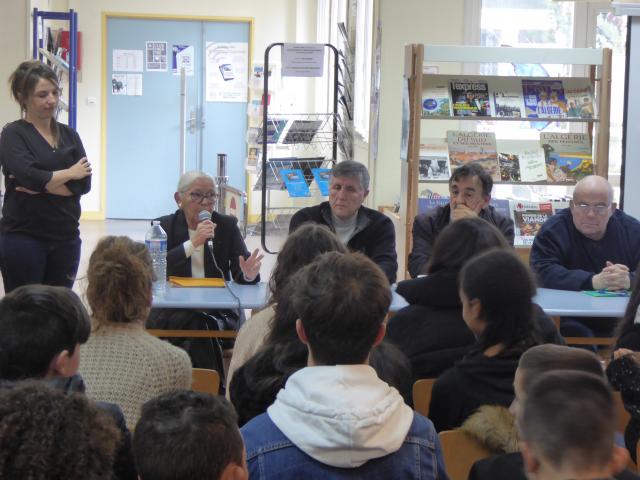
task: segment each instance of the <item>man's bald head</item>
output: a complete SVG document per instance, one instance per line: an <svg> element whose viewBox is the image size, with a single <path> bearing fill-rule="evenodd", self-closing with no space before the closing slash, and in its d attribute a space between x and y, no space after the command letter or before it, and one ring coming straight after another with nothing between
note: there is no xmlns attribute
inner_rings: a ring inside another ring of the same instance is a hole
<svg viewBox="0 0 640 480"><path fill-rule="evenodd" d="M608 222L615 208L613 204L613 189L609 183L605 178L595 175L591 175L584 178L576 184L573 194L573 199L570 206L574 225L578 231L586 237L596 241L601 240L606 233Z"/></svg>

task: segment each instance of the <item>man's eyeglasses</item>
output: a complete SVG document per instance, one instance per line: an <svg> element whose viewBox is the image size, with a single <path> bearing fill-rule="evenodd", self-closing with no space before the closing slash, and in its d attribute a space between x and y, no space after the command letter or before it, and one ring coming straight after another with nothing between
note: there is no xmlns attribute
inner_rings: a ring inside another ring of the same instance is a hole
<svg viewBox="0 0 640 480"><path fill-rule="evenodd" d="M214 192L203 193L199 192L195 191L197 192L190 192L189 195L191 200L196 203L201 203L206 199L213 202L217 199L218 195Z"/></svg>
<svg viewBox="0 0 640 480"><path fill-rule="evenodd" d="M590 205L582 203L578 203L573 205L580 213L587 214L590 210L597 215L604 215L610 210L610 205L604 204Z"/></svg>

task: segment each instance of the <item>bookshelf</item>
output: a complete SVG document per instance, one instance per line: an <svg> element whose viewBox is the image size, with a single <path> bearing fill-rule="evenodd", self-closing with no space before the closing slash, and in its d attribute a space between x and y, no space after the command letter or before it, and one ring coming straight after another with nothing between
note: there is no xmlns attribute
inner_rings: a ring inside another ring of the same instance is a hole
<svg viewBox="0 0 640 480"><path fill-rule="evenodd" d="M412 245L411 231L413 220L418 212L418 202L420 186L426 184L447 183L447 179L420 179L420 151L422 138L439 137L448 130L475 130L473 122L486 122L483 131L496 131L507 122L545 122L569 124L578 129L581 124L588 135L591 146L594 173L606 177L608 170L611 84L611 49L547 49L500 47L456 46L411 44L405 47L405 62L403 75L408 95L408 103L405 107L403 117L403 140L400 211L402 238L398 239L400 250L404 250L405 272ZM453 79L475 80L515 89L524 80L560 80L570 86L590 84L594 97L595 115L590 118L572 118L542 115L536 118L530 118L525 114L519 117L496 116L493 106L486 116L462 116L446 115L438 114L423 118L423 92L433 84L449 85ZM536 77L496 75L488 76L470 75L463 72L456 74L423 73L425 63L446 66L451 63L465 65L485 63L533 65L541 64L576 65L584 66L587 73L584 77ZM557 185L557 182L503 182L499 180L495 184L530 184ZM571 183L561 183L567 187Z"/></svg>

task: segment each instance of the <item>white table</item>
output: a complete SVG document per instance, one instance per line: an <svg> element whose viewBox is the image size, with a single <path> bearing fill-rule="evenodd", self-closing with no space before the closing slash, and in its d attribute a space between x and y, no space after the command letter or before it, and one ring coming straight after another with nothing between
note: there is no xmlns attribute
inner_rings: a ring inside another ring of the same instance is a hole
<svg viewBox="0 0 640 480"><path fill-rule="evenodd" d="M239 299L240 305L226 288L194 287L177 287L167 284L164 295L153 297L153 307L160 308L186 308L209 309L235 309L239 307L243 309L260 309L267 305L269 293L267 282L261 282L254 285L246 285L229 282L229 286ZM396 311L408 305L404 298L392 290L393 297L390 311Z"/></svg>
<svg viewBox="0 0 640 480"><path fill-rule="evenodd" d="M578 291L570 291L542 288L538 288L537 295L533 300L543 309L547 315L554 316L591 317L623 317L629 298L627 297L593 297Z"/></svg>

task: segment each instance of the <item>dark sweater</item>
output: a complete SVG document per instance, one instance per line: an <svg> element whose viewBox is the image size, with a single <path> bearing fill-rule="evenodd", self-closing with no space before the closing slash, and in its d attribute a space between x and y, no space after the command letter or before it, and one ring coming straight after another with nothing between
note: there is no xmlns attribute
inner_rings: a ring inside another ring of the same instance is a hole
<svg viewBox="0 0 640 480"><path fill-rule="evenodd" d="M75 195L67 197L45 192L45 185L51 180L53 172L71 167L86 154L79 136L74 130L58 122L58 147L54 149L37 131L33 125L23 120L19 120L5 125L0 138L0 161L6 184L3 209L3 216L0 222L0 233L19 233L47 240L69 240L79 237L79 220L81 212L80 197L91 189L91 175L81 180L70 180L65 185ZM41 193L32 194L15 191L17 185Z"/></svg>
<svg viewBox="0 0 640 480"><path fill-rule="evenodd" d="M479 407L483 405L499 405L507 407L511 404L514 398L513 381L516 369L523 350L512 350L507 352L503 352L493 357L488 357L480 353L473 353L465 357L453 367L444 372L436 381L433 387L429 411L429 416L438 432L457 428Z"/></svg>
<svg viewBox="0 0 640 480"><path fill-rule="evenodd" d="M457 272L447 271L439 271L428 276L399 282L396 291L411 304L394 314L388 322L386 338L399 347L410 359L413 371L414 379L435 378L465 355L475 342L475 338L466 325L462 316L462 306L458 295ZM565 344L552 320L545 314L539 306L534 304L534 317L543 343Z"/></svg>
<svg viewBox="0 0 640 480"><path fill-rule="evenodd" d="M575 228L570 209L563 209L546 221L534 239L531 252L530 263L537 275L541 287L569 290L592 290L592 277L602 271L607 261L626 265L631 272L635 271L640 261L640 222L619 210L615 211L608 223L606 232L603 238L597 241L587 238Z"/></svg>
<svg viewBox="0 0 640 480"><path fill-rule="evenodd" d="M356 231L352 238L348 241L347 247L354 251L359 251L376 263L384 272L390 283L394 283L397 275L397 256L395 248L395 229L390 219L380 212L361 206L358 212ZM293 215L290 222L289 233L293 232L301 225L308 222L312 222L325 225L335 232L331 219L331 210L329 202L323 202L318 205L301 209Z"/></svg>
<svg viewBox="0 0 640 480"><path fill-rule="evenodd" d="M409 256L409 271L411 276L415 278L417 275L422 274L424 269L432 255L432 249L437 237L440 233L450 222L451 211L449 204L421 214L417 215L414 220L412 233L413 239L413 245L412 250ZM479 213L479 217L487 221L497 227L512 246L514 242L514 228L513 221L509 218L504 217L495 211L494 206L488 206Z"/></svg>

